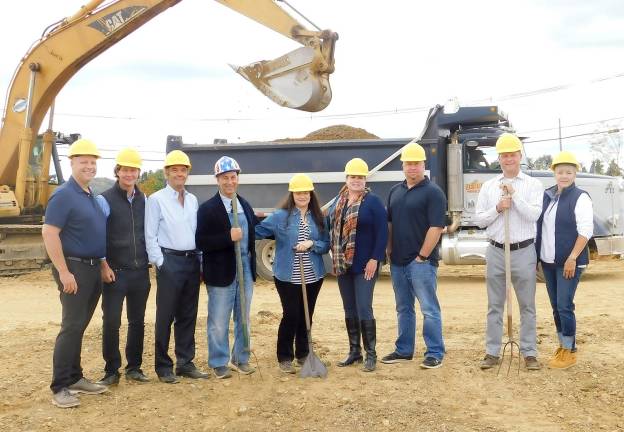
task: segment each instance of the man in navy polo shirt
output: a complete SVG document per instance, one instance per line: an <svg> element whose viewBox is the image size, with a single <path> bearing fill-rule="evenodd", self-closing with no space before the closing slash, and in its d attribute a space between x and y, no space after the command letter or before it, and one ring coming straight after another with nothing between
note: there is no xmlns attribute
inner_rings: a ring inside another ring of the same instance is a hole
<svg viewBox="0 0 624 432"><path fill-rule="evenodd" d="M391 261L391 274L395 296L398 324L398 337L395 344L395 351L382 358L381 362L389 364L412 360L415 347L415 298L418 299L423 317L423 337L427 348L420 366L425 369L437 368L441 366L445 352L442 330L441 311L436 292L437 286L437 270L439 257L437 245L446 222L447 200L442 190L425 176L425 164L426 156L423 147L416 143L410 143L402 150L401 159L406 180L392 188L389 195L387 207L390 234L388 248Z"/></svg>
<svg viewBox="0 0 624 432"><path fill-rule="evenodd" d="M96 394L105 392L108 387L92 383L83 376L80 361L83 334L91 319L101 294L102 284L100 269L100 260L106 253L106 219L95 200L89 184L96 174L99 153L96 147L91 141L80 139L70 146L69 152L72 174L69 180L55 191L50 198L45 215L45 222L42 233L45 246L53 265L52 272L59 289L62 308L62 317L61 328L56 340L53 357L53 379L50 387L53 393L53 404L61 408L74 407L80 405L77 393Z"/></svg>

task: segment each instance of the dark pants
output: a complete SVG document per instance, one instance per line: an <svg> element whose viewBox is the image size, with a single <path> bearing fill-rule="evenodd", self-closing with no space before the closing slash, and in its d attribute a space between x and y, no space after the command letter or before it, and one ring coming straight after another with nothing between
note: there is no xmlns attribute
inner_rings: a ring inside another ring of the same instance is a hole
<svg viewBox="0 0 624 432"><path fill-rule="evenodd" d="M76 294L67 294L62 291L63 287L56 269L52 269L53 276L60 292L60 300L62 307L62 319L60 331L56 339L53 356L53 378L50 387L54 394L75 383L83 377L81 365L81 351L83 335L92 317L98 302L102 289L102 284L99 261L94 266L85 263L67 260L68 269L74 276L77 283L78 289Z"/></svg>
<svg viewBox="0 0 624 432"><path fill-rule="evenodd" d="M584 269L577 267L575 274L570 280L563 277L563 266L559 266L552 264L542 263L542 267L555 324L561 346L566 349L571 349L575 348L576 324L574 298L580 277Z"/></svg>
<svg viewBox="0 0 624 432"><path fill-rule="evenodd" d="M188 370L195 367L192 361L195 355L195 332L198 304L200 277L200 266L198 257L194 256L189 257L164 254L164 261L157 275L157 282L155 338L155 370L159 377L173 372L173 362L168 353L172 322L174 326L176 365L177 371Z"/></svg>
<svg viewBox="0 0 624 432"><path fill-rule="evenodd" d="M121 366L121 357L119 347L119 332L124 299L126 299L126 309L128 324L128 329L125 353L127 362L126 371L136 370L140 372L144 343L144 318L147 300L149 295L150 287L149 273L147 268L143 269L124 270L114 270L116 280L112 283L105 283L102 293L103 326L102 339L102 349L106 374L116 374Z"/></svg>
<svg viewBox="0 0 624 432"><path fill-rule="evenodd" d="M373 293L378 274L377 272L371 280L366 280L363 273L357 274L347 273L337 277L345 314L345 318L352 318L358 320L370 320L374 319L372 303L373 303Z"/></svg>
<svg viewBox="0 0 624 432"><path fill-rule="evenodd" d="M283 310L283 315L278 329L277 352L278 361L292 361L295 356L298 359L304 359L309 353L309 346L304 311L302 289L301 285L283 281L274 278L275 283L281 302ZM307 297L311 324L316 301L324 279L321 279L313 283L306 285ZM293 341L295 346L295 351L293 356Z"/></svg>

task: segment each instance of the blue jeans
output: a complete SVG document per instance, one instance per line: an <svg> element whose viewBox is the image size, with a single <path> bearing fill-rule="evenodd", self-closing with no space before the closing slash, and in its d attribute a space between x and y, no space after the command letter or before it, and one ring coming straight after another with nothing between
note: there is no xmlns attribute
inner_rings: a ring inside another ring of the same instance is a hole
<svg viewBox="0 0 624 432"><path fill-rule="evenodd" d="M249 363L249 351L245 349L245 341L243 333L243 320L241 315L240 294L237 276L233 283L226 287L207 286L208 296L208 313L207 322L208 352L209 356L208 363L211 368L226 366L230 360L229 345L229 325L232 312L234 317L234 344L231 354L231 363L244 364ZM250 264L249 257L243 257L243 268L245 288L246 316L246 322L250 324L249 315L253 292L253 281ZM249 325L247 331L250 336Z"/></svg>
<svg viewBox="0 0 624 432"><path fill-rule="evenodd" d="M415 349L415 332L416 328L415 297L419 301L421 313L423 314L423 336L427 349L424 356L443 360L445 349L442 333L442 323L440 306L436 295L437 283L437 267L427 262L421 263L414 261L405 266L391 265L391 272L393 287L395 294L396 307L398 323L398 337L395 344L395 351L402 356L412 356Z"/></svg>
<svg viewBox="0 0 624 432"><path fill-rule="evenodd" d="M581 275L584 269L577 267L574 277L566 280L563 276L563 266L551 265L542 263L546 286L552 309L556 328L561 346L566 349L571 349L575 347L575 342L576 326L574 297L579 281Z"/></svg>
<svg viewBox="0 0 624 432"><path fill-rule="evenodd" d="M337 279L345 313L345 318L353 318L359 321L364 320L370 320L374 319L372 303L374 288L378 276L377 272L371 280L364 279L364 273L354 274L348 272L338 276Z"/></svg>

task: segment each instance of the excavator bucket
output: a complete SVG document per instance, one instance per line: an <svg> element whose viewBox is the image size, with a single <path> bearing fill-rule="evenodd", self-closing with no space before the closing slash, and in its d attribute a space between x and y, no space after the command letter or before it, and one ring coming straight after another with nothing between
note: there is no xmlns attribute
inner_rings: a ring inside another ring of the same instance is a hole
<svg viewBox="0 0 624 432"><path fill-rule="evenodd" d="M321 111L330 103L332 95L329 80L329 74L318 72L317 64L318 58L314 49L310 47L302 47L271 61L263 61L252 63L246 66L238 66L230 65L235 71L249 81L261 92L280 106L311 112Z"/></svg>

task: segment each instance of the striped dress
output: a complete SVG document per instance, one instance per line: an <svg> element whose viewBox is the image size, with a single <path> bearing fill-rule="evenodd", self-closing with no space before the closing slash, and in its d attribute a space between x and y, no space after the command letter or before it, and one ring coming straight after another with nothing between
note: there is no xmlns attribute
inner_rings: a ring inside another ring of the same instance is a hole
<svg viewBox="0 0 624 432"><path fill-rule="evenodd" d="M305 283L310 284L315 282L318 280L315 275L310 259L310 251L301 253L295 252L293 263L292 279L291 283L296 284L301 284L301 274L299 266L299 255L301 255L303 260L303 264ZM298 234L297 243L310 240L310 228L306 221L306 217L301 217L298 229Z"/></svg>

